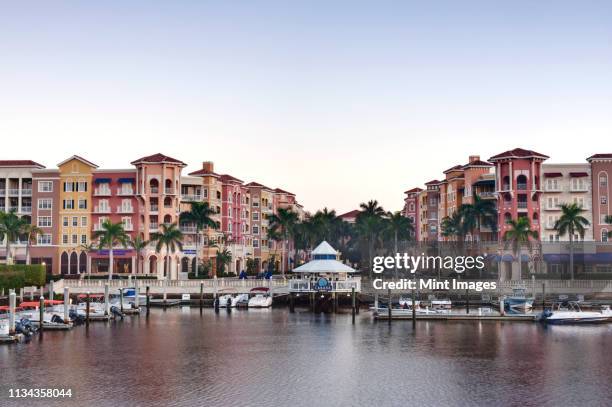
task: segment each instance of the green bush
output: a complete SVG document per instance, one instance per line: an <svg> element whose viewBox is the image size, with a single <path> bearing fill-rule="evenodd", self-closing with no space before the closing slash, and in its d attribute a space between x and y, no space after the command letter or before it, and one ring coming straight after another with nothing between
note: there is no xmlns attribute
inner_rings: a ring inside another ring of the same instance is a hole
<svg viewBox="0 0 612 407"><path fill-rule="evenodd" d="M44 265L34 265L16 264L8 265L4 264L0 266L0 287L18 289L27 286L43 286L46 282L46 271Z"/></svg>

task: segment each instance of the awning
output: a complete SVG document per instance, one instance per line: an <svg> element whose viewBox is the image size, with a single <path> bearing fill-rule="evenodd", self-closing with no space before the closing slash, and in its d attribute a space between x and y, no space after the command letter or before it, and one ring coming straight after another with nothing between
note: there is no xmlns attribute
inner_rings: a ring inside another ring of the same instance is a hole
<svg viewBox="0 0 612 407"><path fill-rule="evenodd" d="M111 182L111 178L97 178L93 181L97 184L102 183L109 183Z"/></svg>
<svg viewBox="0 0 612 407"><path fill-rule="evenodd" d="M548 178L552 178L561 177L563 176L563 174L559 172L546 172L548 173L544 173L544 177Z"/></svg>
<svg viewBox="0 0 612 407"><path fill-rule="evenodd" d="M135 182L135 178L119 178L118 181L120 183L133 183Z"/></svg>
<svg viewBox="0 0 612 407"><path fill-rule="evenodd" d="M588 254L580 253L576 253L574 256L574 263L595 264L612 264L612 253L592 253ZM569 254L544 254L543 257L544 261L548 263L569 263Z"/></svg>
<svg viewBox="0 0 612 407"><path fill-rule="evenodd" d="M570 177L588 177L589 174L586 172L571 172L569 173Z"/></svg>

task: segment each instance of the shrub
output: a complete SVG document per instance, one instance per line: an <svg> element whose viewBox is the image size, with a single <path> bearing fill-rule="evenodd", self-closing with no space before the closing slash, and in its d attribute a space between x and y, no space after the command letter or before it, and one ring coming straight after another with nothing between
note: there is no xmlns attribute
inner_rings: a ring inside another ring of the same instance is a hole
<svg viewBox="0 0 612 407"><path fill-rule="evenodd" d="M4 264L0 266L0 287L18 289L27 286L43 286L46 282L46 271L44 265L34 265L16 264L8 265Z"/></svg>
<svg viewBox="0 0 612 407"><path fill-rule="evenodd" d="M19 289L25 286L25 281L24 272L20 271L0 271L0 290Z"/></svg>

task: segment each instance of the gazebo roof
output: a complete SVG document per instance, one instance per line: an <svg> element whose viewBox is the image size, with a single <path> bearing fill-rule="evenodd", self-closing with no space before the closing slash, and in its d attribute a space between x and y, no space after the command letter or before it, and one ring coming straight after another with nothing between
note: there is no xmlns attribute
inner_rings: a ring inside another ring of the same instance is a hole
<svg viewBox="0 0 612 407"><path fill-rule="evenodd" d="M326 241L322 241L312 252L313 257L314 256L319 255L336 255L337 253L335 249Z"/></svg>
<svg viewBox="0 0 612 407"><path fill-rule="evenodd" d="M337 253L335 249L330 244L323 240L312 252L313 260L294 269L291 271L298 273L355 273L354 269L344 264L336 259Z"/></svg>

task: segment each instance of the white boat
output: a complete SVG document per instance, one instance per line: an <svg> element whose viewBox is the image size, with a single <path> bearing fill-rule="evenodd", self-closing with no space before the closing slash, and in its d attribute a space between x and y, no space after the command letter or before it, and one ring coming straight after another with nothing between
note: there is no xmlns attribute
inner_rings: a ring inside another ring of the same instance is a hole
<svg viewBox="0 0 612 407"><path fill-rule="evenodd" d="M226 308L228 307L232 308L236 306L235 297L234 295L230 294L223 294L225 295L221 295L218 299L220 309L221 308Z"/></svg>
<svg viewBox="0 0 612 407"><path fill-rule="evenodd" d="M439 299L432 295L430 295L428 301L432 309L451 309L452 305L452 303L450 299Z"/></svg>
<svg viewBox="0 0 612 407"><path fill-rule="evenodd" d="M406 307L404 306L411 307L412 307L412 298L410 297L400 297L399 299L399 303L400 307ZM414 303L416 307L419 307L420 303L420 300L417 300L415 299Z"/></svg>
<svg viewBox="0 0 612 407"><path fill-rule="evenodd" d="M572 301L565 303L559 303L554 305L552 310L545 310L540 316L540 321L550 324L586 324L610 322L612 319L612 313L610 310L609 306L605 306L599 311L582 311L578 302Z"/></svg>
<svg viewBox="0 0 612 407"><path fill-rule="evenodd" d="M504 298L504 307L506 311L529 312L533 307L534 299L526 297L526 289L522 288L517 288L513 289L513 295Z"/></svg>
<svg viewBox="0 0 612 407"><path fill-rule="evenodd" d="M248 308L267 308L273 305L272 304L273 300L268 287L256 287L251 290L251 295L253 295L248 301Z"/></svg>

